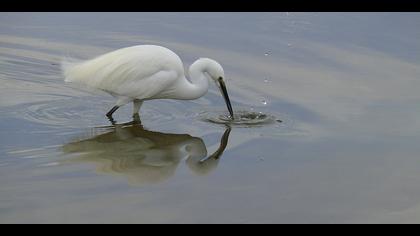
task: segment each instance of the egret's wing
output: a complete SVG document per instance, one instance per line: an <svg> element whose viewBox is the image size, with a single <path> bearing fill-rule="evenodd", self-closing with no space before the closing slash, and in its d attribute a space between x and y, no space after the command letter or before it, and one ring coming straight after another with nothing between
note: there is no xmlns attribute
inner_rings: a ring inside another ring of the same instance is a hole
<svg viewBox="0 0 420 236"><path fill-rule="evenodd" d="M119 94L133 98L143 99L162 98L170 97L173 92L173 86L172 86L177 79L177 72L169 70L171 71L160 71L150 76L144 78L138 79L128 79L123 83L113 88L112 93Z"/></svg>
<svg viewBox="0 0 420 236"><path fill-rule="evenodd" d="M68 69L67 74L69 81L81 83L91 87L103 90L111 93L117 95L143 99L150 98L157 98L158 95L171 93L171 86L176 80L180 71L184 69L176 63L174 63L174 59L170 57L166 57L157 53L145 56L137 50L128 48L116 51L79 64L77 64Z"/></svg>

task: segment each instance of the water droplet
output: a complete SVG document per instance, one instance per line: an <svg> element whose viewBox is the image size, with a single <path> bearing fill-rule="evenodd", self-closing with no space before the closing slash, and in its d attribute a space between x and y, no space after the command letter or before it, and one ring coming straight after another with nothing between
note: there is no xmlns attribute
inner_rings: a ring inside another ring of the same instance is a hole
<svg viewBox="0 0 420 236"><path fill-rule="evenodd" d="M264 161L264 158L260 156L261 157L258 157L259 162L260 161Z"/></svg>
<svg viewBox="0 0 420 236"><path fill-rule="evenodd" d="M271 53L267 52L263 54L265 55L266 56L267 56Z"/></svg>
<svg viewBox="0 0 420 236"><path fill-rule="evenodd" d="M264 99L262 101L261 99L261 103L264 105L267 105L267 101Z"/></svg>
<svg viewBox="0 0 420 236"><path fill-rule="evenodd" d="M271 81L267 78L265 79L264 80L265 83L269 83Z"/></svg>
<svg viewBox="0 0 420 236"><path fill-rule="evenodd" d="M254 109L254 107L250 107L250 110L253 111Z"/></svg>
<svg viewBox="0 0 420 236"><path fill-rule="evenodd" d="M288 43L287 46L290 47L294 44L291 43Z"/></svg>

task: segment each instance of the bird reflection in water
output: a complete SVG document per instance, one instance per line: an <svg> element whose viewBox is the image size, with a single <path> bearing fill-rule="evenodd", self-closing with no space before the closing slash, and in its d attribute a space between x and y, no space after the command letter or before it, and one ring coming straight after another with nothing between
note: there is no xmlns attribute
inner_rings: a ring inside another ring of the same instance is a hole
<svg viewBox="0 0 420 236"><path fill-rule="evenodd" d="M133 122L125 124L117 124L106 128L105 133L100 134L88 139L81 140L69 143L63 146L64 153L76 153L77 157L71 160L71 162L91 162L96 164L97 171L101 173L120 175L125 176L128 180L130 184L138 185L161 182L173 176L178 165L182 160L186 160L186 164L195 174L202 175L207 174L216 168L221 157L228 143L228 138L231 130L228 126L221 138L220 144L217 150L212 154L207 157L207 149L202 139L186 134L174 134L149 131L143 128L140 122Z"/></svg>

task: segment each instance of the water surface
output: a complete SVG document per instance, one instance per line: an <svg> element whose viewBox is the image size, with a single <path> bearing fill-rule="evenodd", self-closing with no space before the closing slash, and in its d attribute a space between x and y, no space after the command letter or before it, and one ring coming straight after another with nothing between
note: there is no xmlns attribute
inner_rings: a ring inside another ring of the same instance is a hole
<svg viewBox="0 0 420 236"><path fill-rule="evenodd" d="M415 13L79 13L0 13L0 223L420 223L420 164L419 159L420 121L420 15ZM214 85L207 95L194 101L157 100L147 102L142 106L141 124L130 124L131 106L123 107L114 115L118 125L112 127L104 115L113 105L114 99L105 93L64 83L57 63L65 56L87 59L115 49L136 44L159 44L172 49L183 59L186 68L198 57L210 57L221 63L224 68L233 108L255 114L250 118L266 121L258 125L227 125L222 122L207 122L202 114L220 121L226 104Z"/></svg>

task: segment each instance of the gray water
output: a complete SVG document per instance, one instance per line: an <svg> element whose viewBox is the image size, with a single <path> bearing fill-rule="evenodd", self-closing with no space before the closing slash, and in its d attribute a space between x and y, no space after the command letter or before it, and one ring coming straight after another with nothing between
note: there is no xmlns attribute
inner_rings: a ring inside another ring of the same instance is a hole
<svg viewBox="0 0 420 236"><path fill-rule="evenodd" d="M420 223L420 13L295 13L0 13L0 223ZM202 114L216 115L227 111L217 88L213 86L207 95L194 101L159 100L145 102L141 111L141 125L130 124L131 106L122 107L115 115L118 125L112 126L104 115L114 105L114 98L105 93L64 83L58 64L63 56L86 59L120 48L138 44L158 44L170 48L182 58L186 68L198 57L210 57L221 63L224 68L233 109L268 114L282 121L255 126L227 126L206 121Z"/></svg>

